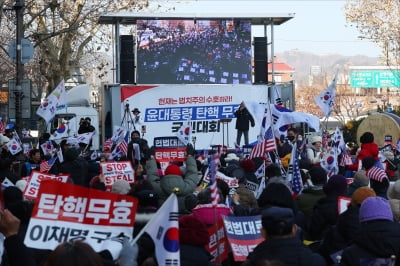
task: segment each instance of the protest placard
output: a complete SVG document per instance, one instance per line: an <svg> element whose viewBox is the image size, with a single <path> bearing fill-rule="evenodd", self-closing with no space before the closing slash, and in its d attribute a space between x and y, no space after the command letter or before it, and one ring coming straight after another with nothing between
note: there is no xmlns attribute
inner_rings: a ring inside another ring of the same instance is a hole
<svg viewBox="0 0 400 266"><path fill-rule="evenodd" d="M54 249L61 243L76 240L80 240L85 242L92 246L94 250L98 252L104 250L103 245L105 241L113 237L120 236L132 237L134 223L137 206L137 199L132 197L83 187L71 184L66 184L52 180L42 180L39 191L25 237L24 242L26 246L38 249Z"/></svg>
<svg viewBox="0 0 400 266"><path fill-rule="evenodd" d="M27 184L23 192L23 196L28 199L34 200L37 196L41 185L41 182L44 180L50 179L58 181L63 183L67 183L70 175L69 174L55 175L48 174L44 173L34 170L31 174L27 181Z"/></svg>
<svg viewBox="0 0 400 266"><path fill-rule="evenodd" d="M120 180L124 180L128 182L129 183L134 183L135 179L135 174L134 170L130 161L121 161L119 162L104 162L100 163L100 168L101 172L104 176L104 181L106 188L110 191L115 181Z"/></svg>
<svg viewBox="0 0 400 266"><path fill-rule="evenodd" d="M228 253L229 249L227 239L224 228L223 220L219 220L216 226L212 226L208 228L209 236L209 242L205 247L208 252L214 257L211 261L211 262L219 264L223 261L228 258Z"/></svg>
<svg viewBox="0 0 400 266"><path fill-rule="evenodd" d="M260 230L262 226L261 221L261 216L259 215L257 216L223 216L224 225L227 236L228 241L230 245L233 255L235 261L245 261L248 255L253 251L256 246L264 240Z"/></svg>

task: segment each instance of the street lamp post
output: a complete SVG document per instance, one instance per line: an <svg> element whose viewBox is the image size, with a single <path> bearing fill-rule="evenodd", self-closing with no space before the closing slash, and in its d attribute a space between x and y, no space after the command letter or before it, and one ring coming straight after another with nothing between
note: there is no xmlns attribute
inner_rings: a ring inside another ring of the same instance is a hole
<svg viewBox="0 0 400 266"><path fill-rule="evenodd" d="M24 4L24 0L16 0L14 5L14 9L16 13L16 84L14 93L15 95L15 110L16 126L16 130L19 134L22 130L22 100L23 96L22 87L22 82L24 75L24 66L22 62L22 40L24 36L23 21Z"/></svg>

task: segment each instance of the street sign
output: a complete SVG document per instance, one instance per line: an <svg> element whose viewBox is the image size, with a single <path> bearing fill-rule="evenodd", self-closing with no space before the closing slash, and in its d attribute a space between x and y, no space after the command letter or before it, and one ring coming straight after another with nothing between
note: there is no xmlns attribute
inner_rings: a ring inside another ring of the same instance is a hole
<svg viewBox="0 0 400 266"><path fill-rule="evenodd" d="M34 48L33 45L29 40L25 39L21 39L22 52L21 57L21 63L24 64L28 62L33 56L34 52ZM16 40L12 40L9 45L8 52L9 55L11 59L15 62L16 62Z"/></svg>
<svg viewBox="0 0 400 266"><path fill-rule="evenodd" d="M350 86L354 88L395 88L400 87L400 70L352 70L350 74Z"/></svg>

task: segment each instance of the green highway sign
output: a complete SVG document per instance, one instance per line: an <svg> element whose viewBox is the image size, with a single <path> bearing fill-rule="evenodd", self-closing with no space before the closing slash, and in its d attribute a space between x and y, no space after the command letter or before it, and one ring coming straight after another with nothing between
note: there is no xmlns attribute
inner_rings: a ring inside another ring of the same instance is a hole
<svg viewBox="0 0 400 266"><path fill-rule="evenodd" d="M393 88L400 87L400 70L352 70L350 74L350 86L354 88Z"/></svg>

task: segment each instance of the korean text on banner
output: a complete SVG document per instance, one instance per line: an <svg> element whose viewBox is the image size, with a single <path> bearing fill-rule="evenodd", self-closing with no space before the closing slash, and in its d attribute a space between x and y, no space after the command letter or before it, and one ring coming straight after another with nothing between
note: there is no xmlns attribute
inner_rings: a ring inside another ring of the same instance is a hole
<svg viewBox="0 0 400 266"><path fill-rule="evenodd" d="M209 242L205 247L208 252L213 256L213 258L210 262L217 263L221 262L228 258L228 254L229 250L227 239L224 228L224 225L222 220L217 221L217 226L212 226L208 228L209 236Z"/></svg>
<svg viewBox="0 0 400 266"><path fill-rule="evenodd" d="M224 224L227 236L233 255L235 261L245 261L248 255L253 251L256 246L264 240L260 230L262 226L261 221L261 216L223 216Z"/></svg>
<svg viewBox="0 0 400 266"><path fill-rule="evenodd" d="M104 241L112 237L123 235L130 238L133 232L133 228L137 206L137 199L132 197L83 187L71 184L66 184L52 180L43 180L32 214L28 227L24 242L26 246L39 249L55 249L60 243L67 242L78 239L88 243L97 253L103 249Z"/></svg>

